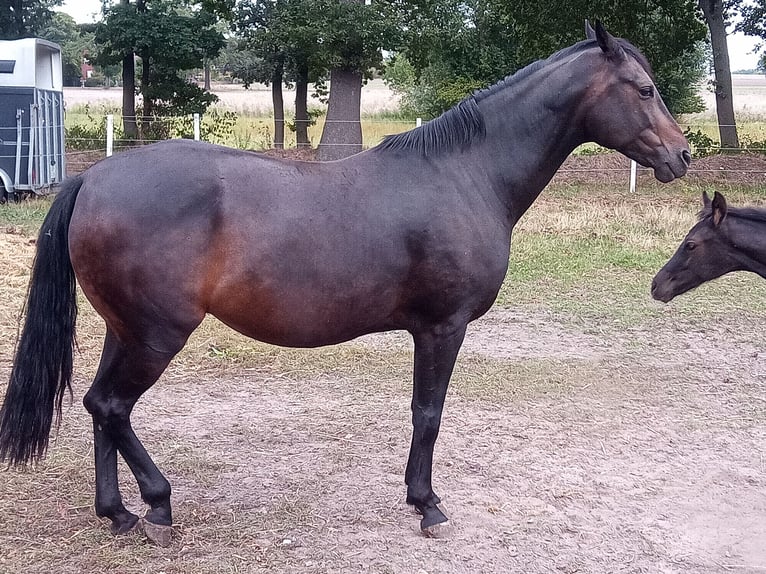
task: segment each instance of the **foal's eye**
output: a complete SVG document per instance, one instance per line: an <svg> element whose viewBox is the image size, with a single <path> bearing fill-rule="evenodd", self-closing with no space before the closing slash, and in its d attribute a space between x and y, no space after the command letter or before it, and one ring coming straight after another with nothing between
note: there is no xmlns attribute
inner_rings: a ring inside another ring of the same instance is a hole
<svg viewBox="0 0 766 574"><path fill-rule="evenodd" d="M685 249L688 251L693 251L696 247L697 246L695 242L691 241L688 241L685 245Z"/></svg>
<svg viewBox="0 0 766 574"><path fill-rule="evenodd" d="M654 95L654 90L653 86L645 86L647 87L643 87L639 90L640 96L644 99L649 99L653 97Z"/></svg>

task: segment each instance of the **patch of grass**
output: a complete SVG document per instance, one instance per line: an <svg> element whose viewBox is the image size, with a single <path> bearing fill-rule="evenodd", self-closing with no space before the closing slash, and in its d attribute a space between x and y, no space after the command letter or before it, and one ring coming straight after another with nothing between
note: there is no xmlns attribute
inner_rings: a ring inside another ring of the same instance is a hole
<svg viewBox="0 0 766 574"><path fill-rule="evenodd" d="M503 307L522 305L542 306L577 320L596 320L619 327L656 318L663 308L649 297L649 288L652 277L664 265L695 221L703 188L711 194L715 190L699 185L684 185L673 189L641 194L582 186L555 186L546 191L545 196L532 206L514 233L508 274L499 294L497 304ZM757 278L743 273L701 286L697 292L682 296L672 305L683 316L699 318L745 310L758 313L766 307L766 284ZM718 186L733 205L753 204L764 200L766 188L759 186Z"/></svg>
<svg viewBox="0 0 766 574"><path fill-rule="evenodd" d="M255 150L270 149L273 144L274 122L271 110L254 107L234 109L213 105L211 112L233 112L236 118L230 131L215 138L216 143L242 149ZM399 133L415 127L415 119L395 111L385 110L380 112L364 114L361 120L364 147L371 147L377 145L387 135ZM93 132L105 124L105 118L108 113L114 115L116 133L121 133L122 129L121 112L117 107L104 105L93 108L80 104L67 111L65 125L74 135L86 131ZM317 119L315 124L308 127L309 139L313 147L318 146L324 125L325 116L323 112ZM285 147L293 148L297 145L294 131L285 129ZM292 122L289 112L285 119L288 123ZM212 115L208 114L202 117L203 127L207 117Z"/></svg>
<svg viewBox="0 0 766 574"><path fill-rule="evenodd" d="M36 235L49 208L52 201L52 197L33 197L16 203L12 202L0 205L0 226L4 227L10 231L16 233L21 233L25 235Z"/></svg>

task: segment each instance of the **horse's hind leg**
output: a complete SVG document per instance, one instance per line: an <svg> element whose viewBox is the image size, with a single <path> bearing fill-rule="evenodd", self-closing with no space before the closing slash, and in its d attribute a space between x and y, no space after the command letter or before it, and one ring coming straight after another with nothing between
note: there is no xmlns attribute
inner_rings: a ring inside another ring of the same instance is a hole
<svg viewBox="0 0 766 574"><path fill-rule="evenodd" d="M133 431L129 418L136 401L159 377L176 352L163 353L141 344L126 345L119 342L112 332L108 329L100 365L94 382L84 398L84 405L93 416L96 486L96 513L112 521L111 531L115 533L125 533L135 526L138 517L125 509L118 487L116 455L119 451L135 476L143 499L151 507L144 519L152 524L167 527L168 533L172 522L170 500L171 486L155 465ZM169 541L169 537L165 534L155 541L162 543ZM177 349L183 345L184 337Z"/></svg>

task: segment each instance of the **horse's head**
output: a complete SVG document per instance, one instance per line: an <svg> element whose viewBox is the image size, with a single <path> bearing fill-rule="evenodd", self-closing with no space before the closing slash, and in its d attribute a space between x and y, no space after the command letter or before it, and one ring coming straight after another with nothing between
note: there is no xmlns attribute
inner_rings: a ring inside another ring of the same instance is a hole
<svg viewBox="0 0 766 574"><path fill-rule="evenodd" d="M673 256L656 275L651 284L651 293L654 298L666 303L675 297L694 288L707 281L714 279L732 271L740 269L736 259L731 256L731 243L728 237L726 226L727 205L724 196L715 191L713 201L703 192L703 211L699 221L689 232Z"/></svg>
<svg viewBox="0 0 766 574"><path fill-rule="evenodd" d="M600 58L583 101L586 138L608 148L616 149L643 166L653 168L656 178L664 183L685 175L691 160L689 146L681 130L668 111L654 84L649 66L643 55L627 41L612 37L597 21L595 30L586 24L588 38L596 41L601 50Z"/></svg>

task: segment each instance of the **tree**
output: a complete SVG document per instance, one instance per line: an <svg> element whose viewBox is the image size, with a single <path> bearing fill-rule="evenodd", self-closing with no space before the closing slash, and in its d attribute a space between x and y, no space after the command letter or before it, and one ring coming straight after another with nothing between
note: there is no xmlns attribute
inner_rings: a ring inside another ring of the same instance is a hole
<svg viewBox="0 0 766 574"><path fill-rule="evenodd" d="M727 5L724 0L699 0L699 6L710 31L710 38L713 54L715 96L716 100L716 110L718 121L721 145L721 149L726 150L739 149L739 143L734 112L730 64L729 60L726 29L728 17L727 10Z"/></svg>
<svg viewBox="0 0 766 574"><path fill-rule="evenodd" d="M420 0L405 5L406 33L402 51L415 69L417 78L414 89L418 110L432 116L449 107L476 87L487 85L532 62L584 38L583 23L586 18L603 20L611 32L628 39L642 50L653 65L657 84L671 111L676 114L702 110L703 103L696 94L697 84L704 75L704 56L705 26L697 17L696 0L630 0L617 5L611 0L553 0L543 3L531 0L521 0L511 3L504 0Z"/></svg>
<svg viewBox="0 0 766 574"><path fill-rule="evenodd" d="M518 44L502 15L507 9L494 4L489 0L423 0L401 4L401 17L405 23L400 52L400 63L407 62L415 72L415 80L409 88L395 83L394 88L408 91L405 98L417 115L434 118L476 89L491 84L522 65L518 52Z"/></svg>
<svg viewBox="0 0 766 574"><path fill-rule="evenodd" d="M284 131L285 125L283 88L287 50L283 37L284 32L281 27L280 10L284 7L281 2L261 2L242 2L238 5L234 21L234 27L242 35L242 40L234 43L235 49L230 51L227 64L233 76L242 79L246 88L256 82L271 86L274 121L274 131L273 144L276 149L284 148Z"/></svg>
<svg viewBox="0 0 766 574"><path fill-rule="evenodd" d="M54 13L51 8L61 5L64 0L3 0L2 7L0 11L0 40L12 40L36 36L49 25Z"/></svg>
<svg viewBox="0 0 766 574"><path fill-rule="evenodd" d="M84 55L94 51L93 34L84 31L78 26L73 18L67 14L60 12L55 12L51 20L47 26L39 31L38 36L58 44L62 50L62 68L64 85L75 86L80 85L81 67Z"/></svg>
<svg viewBox="0 0 766 574"><path fill-rule="evenodd" d="M140 60L140 92L143 98L144 115L149 122L155 115L171 112L181 114L203 111L215 100L215 96L186 81L180 74L184 70L200 68L205 58L215 56L224 44L223 35L215 28L216 16L202 5L172 2L168 0L138 0L134 3L122 0L119 4L105 8L104 21L97 27L96 40L100 50L93 61L101 65L122 62L124 80L128 87L124 87L123 114L131 118L130 102L135 98L129 92L132 64L136 55Z"/></svg>
<svg viewBox="0 0 766 574"><path fill-rule="evenodd" d="M360 116L362 82L368 78L371 68L380 68L382 64L382 48L391 48L398 33L398 27L390 17L385 3L366 6L362 0L328 0L323 11L325 29L322 36L322 48L326 51L327 64L330 68L330 89L327 113L318 151L320 160L334 160L349 156L362 150L362 134Z"/></svg>
<svg viewBox="0 0 766 574"><path fill-rule="evenodd" d="M382 64L381 48L393 43L389 40L396 32L387 3L383 2L373 8L357 0L241 0L237 5L235 27L250 55L250 69L239 75L243 80L271 84L274 98L276 146L280 139L281 85L284 80L294 82L296 90L295 113L296 138L299 146L309 146L308 127L310 121L307 102L309 82L323 83L329 71L331 76L327 118L320 146L320 158L332 159L361 150L360 98L362 81L369 76L370 69Z"/></svg>
<svg viewBox="0 0 766 574"><path fill-rule="evenodd" d="M308 112L308 83L319 80L324 71L321 33L322 11L321 0L241 0L237 5L235 28L244 40L244 44L254 57L262 63L253 68L252 80L272 84L276 124L278 115L282 113L281 94L282 80L294 81L296 91L295 108L295 122L296 140L299 147L310 146L308 131L310 120ZM275 125L275 132L280 133L279 128Z"/></svg>

